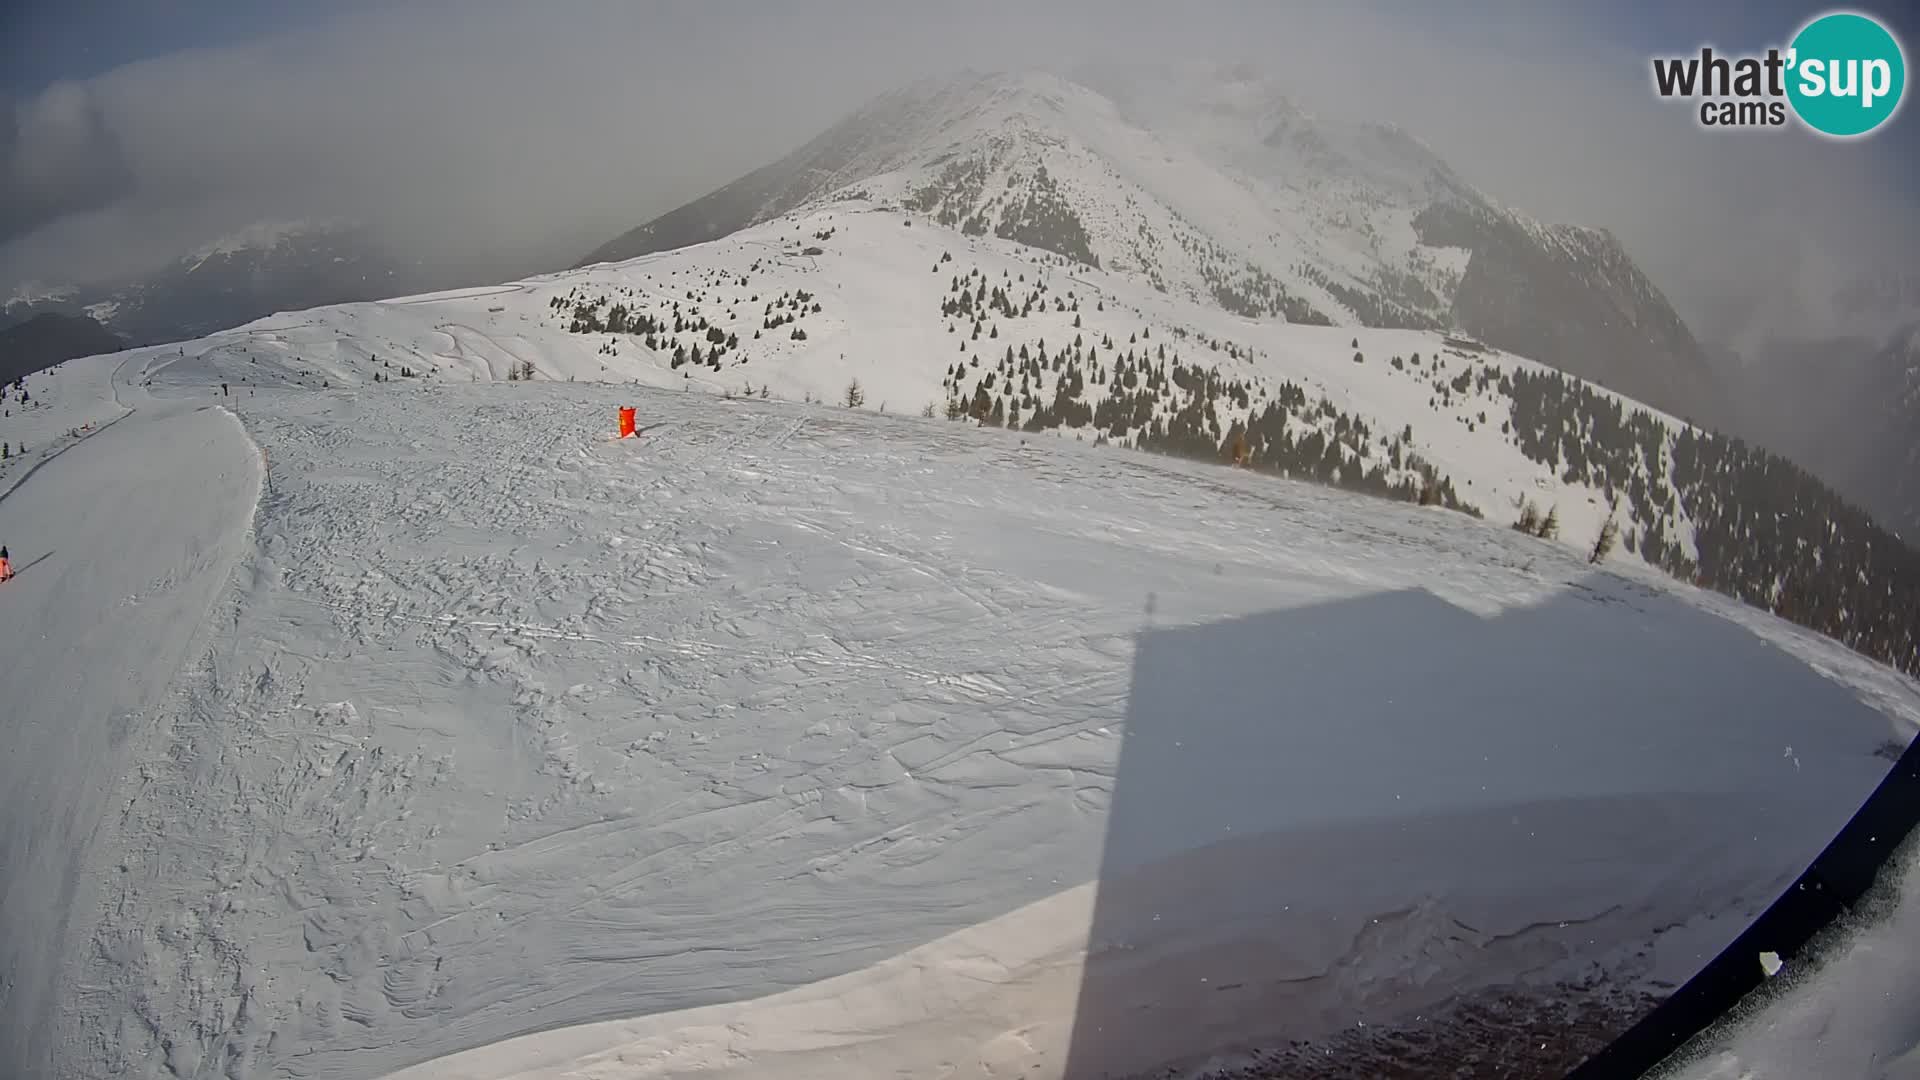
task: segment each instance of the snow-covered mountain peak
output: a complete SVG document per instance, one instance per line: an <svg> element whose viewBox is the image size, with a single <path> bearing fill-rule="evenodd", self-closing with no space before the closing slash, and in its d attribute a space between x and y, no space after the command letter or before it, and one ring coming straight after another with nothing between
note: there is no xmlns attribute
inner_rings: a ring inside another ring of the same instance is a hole
<svg viewBox="0 0 1920 1080"><path fill-rule="evenodd" d="M1111 103L1087 89L1052 74L967 71L957 75L925 79L875 99L828 131L816 142L832 145L845 156L837 171L861 173L859 180L907 168L935 168L961 153L985 144L1023 138L1056 145L1073 139L1076 133L1101 123L1113 111Z"/></svg>
<svg viewBox="0 0 1920 1080"><path fill-rule="evenodd" d="M1372 328L1458 330L1679 412L1699 412L1712 387L1704 355L1671 306L1605 230L1543 224L1500 205L1464 183L1433 149L1391 123L1315 116L1274 79L1251 66L1172 64L1082 67L1070 78L1048 73L969 72L919 82L875 99L792 154L604 245L581 263L614 262L714 240L801 209L893 208L975 236L991 235L1043 250L1059 260L1125 273L1160 292L1252 319Z"/></svg>

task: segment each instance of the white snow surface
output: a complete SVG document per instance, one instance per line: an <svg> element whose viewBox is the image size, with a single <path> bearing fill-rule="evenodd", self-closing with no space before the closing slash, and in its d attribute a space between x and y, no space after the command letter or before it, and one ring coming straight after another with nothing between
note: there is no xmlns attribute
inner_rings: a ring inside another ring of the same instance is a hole
<svg viewBox="0 0 1920 1080"><path fill-rule="evenodd" d="M5 585L6 612L0 619L0 699L5 700L7 753L0 756L5 812L0 815L0 1007L0 1060L9 1076L34 1076L49 1058L50 1019L72 942L87 948L107 865L94 860L119 813L122 780L149 767L139 754L142 725L210 629L202 621L241 557L259 480L257 462L235 417L203 403L181 403L152 409L123 429L116 425L70 445L0 503L0 522L18 574ZM61 1052L62 1076L92 1071Z"/></svg>
<svg viewBox="0 0 1920 1080"><path fill-rule="evenodd" d="M8 456L0 460L0 496L13 488L43 462L65 450L87 434L118 421L129 413L113 383L114 375L127 360L126 354L106 354L70 360L23 378L30 399L24 403L10 391L0 406L0 436L9 446Z"/></svg>
<svg viewBox="0 0 1920 1080"><path fill-rule="evenodd" d="M980 349L1150 329L1189 358L1307 384L1393 428L1425 408L1426 384L1381 362L1391 352L1445 350L1433 335L1285 327L1208 314L1097 271L1065 274L1006 244L831 208L686 251L505 286L281 315L201 340L73 362L29 379L48 448L0 480L0 537L23 572L0 592L0 692L11 753L0 777L0 1074L24 1076L412 1077L1090 1075L1399 1020L1474 989L1590 981L1664 993L1734 936L1851 816L1920 721L1920 687L1834 643L1619 559L1593 569L1571 511L1585 488L1551 488L1497 432L1424 413L1416 441L1491 521L1197 463L914 415L960 350L937 313L950 274L1045 275L1082 310L1007 321ZM743 339L731 368L688 377L629 336L570 334L548 302L578 290L694 305ZM1520 489L1559 495L1572 541L1551 545L1507 530L1497 501ZM754 342L764 302L799 289L823 308ZM816 403L857 377L869 388L861 410ZM638 406L643 437L611 439L618 406ZM1197 345L1200 335L1238 343L1244 360ZM719 398L748 380L771 398ZM530 361L535 382L493 382Z"/></svg>
<svg viewBox="0 0 1920 1080"><path fill-rule="evenodd" d="M853 200L791 215L707 244L518 282L281 314L175 347L197 362L156 370L160 383L225 379L237 386L358 384L411 367L421 378L467 382L505 379L520 362L533 362L538 380L610 381L720 393L765 392L773 398L835 400L858 378L870 409L913 414L930 405L943 412L948 365L969 364L959 396L965 397L1009 350L1090 346L1107 367L1125 352L1210 368L1250 384L1256 410L1287 380L1371 424L1376 461L1409 425L1412 449L1450 476L1462 497L1497 522L1511 522L1521 497L1558 510L1565 544L1585 552L1608 514L1602 491L1528 459L1501 427L1511 403L1497 388L1472 386L1440 405L1434 383L1484 371L1548 370L1532 361L1494 350L1465 353L1434 332L1297 325L1248 319L1157 291L1128 273L1098 271L1007 240L965 236L916 216ZM954 278L968 276L1021 298L1044 283L1046 308L1017 319L988 315L976 340L967 317L941 315ZM669 322L678 312L690 325L647 346L642 335L567 332L575 304L585 301L604 317L615 303ZM719 369L670 366L674 346L710 348L694 318L739 338ZM809 296L795 323L764 330L767 313L792 313L777 300ZM1692 525L1679 514L1676 539L1690 549ZM1109 387L1088 380L1085 399L1100 402ZM1249 412L1228 406L1219 413L1223 426ZM1678 434L1682 421L1647 409ZM1638 563L1638 556L1617 548L1612 561ZM1078 303L1078 310L1055 311L1055 300ZM1035 393L1052 397L1051 373Z"/></svg>

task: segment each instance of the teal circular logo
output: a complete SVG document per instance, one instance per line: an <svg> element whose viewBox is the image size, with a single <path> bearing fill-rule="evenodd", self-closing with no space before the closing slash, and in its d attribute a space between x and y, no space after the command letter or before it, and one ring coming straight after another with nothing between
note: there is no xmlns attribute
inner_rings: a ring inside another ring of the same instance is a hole
<svg viewBox="0 0 1920 1080"><path fill-rule="evenodd" d="M1903 96L1905 68L1903 51L1894 36L1873 18L1850 12L1839 12L1818 17L1801 29L1790 44L1787 95L1795 112L1806 125L1825 135L1844 138L1863 135L1877 128L1896 112Z"/></svg>

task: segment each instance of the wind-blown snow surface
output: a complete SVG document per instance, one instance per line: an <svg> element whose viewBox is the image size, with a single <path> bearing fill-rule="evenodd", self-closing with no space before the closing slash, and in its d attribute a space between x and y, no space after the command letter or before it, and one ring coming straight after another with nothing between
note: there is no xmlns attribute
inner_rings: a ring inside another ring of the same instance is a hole
<svg viewBox="0 0 1920 1080"><path fill-rule="evenodd" d="M0 595L0 691L43 754L12 758L33 780L4 786L4 940L34 945L6 955L5 1065L16 1075L363 1076L668 1075L700 1062L734 1076L979 1074L1008 1069L1076 1076L1409 1018L1460 990L1582 981L1659 993L1730 938L1858 807L1920 715L1915 686L1832 644L1713 596L1591 570L1568 550L1464 517L1120 450L848 409L628 387L417 380L220 395L214 374L255 367L342 380L398 338L297 335L291 318L248 332L130 354L114 390L134 409L0 500L0 535L29 568ZM448 355L487 361L506 333L461 338L447 314ZM632 402L656 428L637 441L611 441L614 407ZM373 317L362 307L304 315L316 327ZM259 463L267 469L247 533L243 508ZM149 673L180 663L165 693ZM101 672L148 673L131 688Z"/></svg>

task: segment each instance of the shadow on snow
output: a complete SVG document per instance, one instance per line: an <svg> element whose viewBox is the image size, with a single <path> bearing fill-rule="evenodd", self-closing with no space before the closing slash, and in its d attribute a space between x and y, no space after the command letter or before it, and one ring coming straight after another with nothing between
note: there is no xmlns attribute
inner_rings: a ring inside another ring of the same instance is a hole
<svg viewBox="0 0 1920 1080"><path fill-rule="evenodd" d="M1542 604L1482 619L1423 590L1394 592L1200 625L1146 629L1139 639L1084 971L1064 1075L1072 1080L1134 1075L1252 1050L1352 1036L1357 1024L1391 1032L1475 993L1558 986L1608 973L1610 982L1671 987L1712 959L1837 832L1885 773L1890 722L1842 688L1738 626L1681 602L1599 576ZM1559 1074L1580 1058L1558 1040L1537 1061L1531 1037L1501 1066L1508 1075ZM1648 947L1656 932L1684 924L1681 946ZM1626 1014L1594 1036L1603 1043L1636 1018Z"/></svg>

